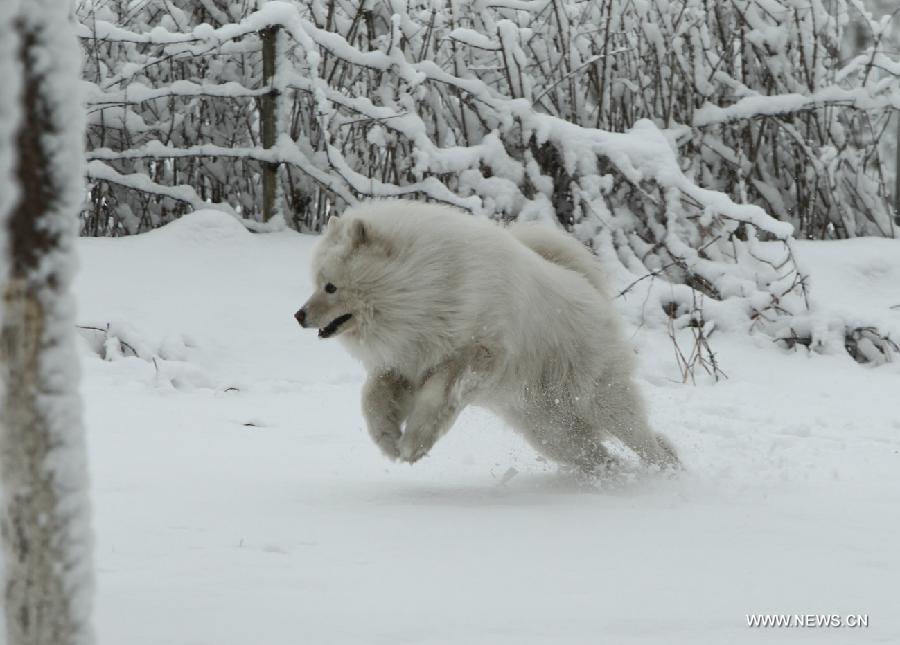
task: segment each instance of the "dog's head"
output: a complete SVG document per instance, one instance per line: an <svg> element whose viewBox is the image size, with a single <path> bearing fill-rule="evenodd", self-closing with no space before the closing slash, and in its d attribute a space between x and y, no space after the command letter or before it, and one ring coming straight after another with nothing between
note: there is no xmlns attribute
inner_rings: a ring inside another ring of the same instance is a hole
<svg viewBox="0 0 900 645"><path fill-rule="evenodd" d="M371 316L373 307L371 302L370 291L366 286L382 263L387 250L374 239L370 225L358 218L350 218L346 223L335 217L331 217L314 253L312 267L312 273L315 284L315 292L295 314L296 319L303 328L318 328L319 337L327 338L345 334L351 335L360 331Z"/></svg>

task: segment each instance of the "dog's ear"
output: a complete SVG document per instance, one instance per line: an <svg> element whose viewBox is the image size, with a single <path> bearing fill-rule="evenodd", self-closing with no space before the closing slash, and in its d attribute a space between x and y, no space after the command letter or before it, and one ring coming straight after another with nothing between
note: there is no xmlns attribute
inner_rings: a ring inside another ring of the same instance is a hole
<svg viewBox="0 0 900 645"><path fill-rule="evenodd" d="M358 247L367 243L370 238L370 232L364 222L358 219L356 219L351 222L349 232L348 232L351 245L354 248Z"/></svg>
<svg viewBox="0 0 900 645"><path fill-rule="evenodd" d="M328 236L334 236L340 228L340 220L336 215L331 215L328 219L325 226L323 233Z"/></svg>
<svg viewBox="0 0 900 645"><path fill-rule="evenodd" d="M394 251L393 245L384 237L380 236L372 229L371 225L359 219L353 219L348 222L347 237L349 240L351 249L356 249L364 245L369 249L380 252L389 257L393 255Z"/></svg>

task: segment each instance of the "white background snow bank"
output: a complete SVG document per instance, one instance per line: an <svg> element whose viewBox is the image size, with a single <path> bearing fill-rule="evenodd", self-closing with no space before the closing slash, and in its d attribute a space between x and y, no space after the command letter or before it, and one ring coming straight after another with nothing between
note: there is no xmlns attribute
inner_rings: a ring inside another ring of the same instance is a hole
<svg viewBox="0 0 900 645"><path fill-rule="evenodd" d="M868 369L846 356L781 351L766 337L720 334L712 340L729 379L717 385L681 386L670 343L658 330L632 329L653 424L677 443L688 470L675 480L634 472L588 489L540 460L515 434L485 412L470 409L427 459L413 467L386 462L366 435L358 405L363 372L338 345L299 328L291 316L309 294L308 257L315 239L288 232L253 236L221 212L198 212L153 233L125 239L83 239L77 291L82 324L105 326L144 355L104 361L84 343L85 390L97 530L99 642L156 645L341 643L677 643L890 642L900 635L895 583L900 577L900 417L896 403L899 363ZM900 241L860 240L798 247L823 297L836 306L885 310L898 282ZM746 613L868 613L870 629L749 630ZM874 252L885 270L827 271ZM504 483L510 467L519 473Z"/></svg>
<svg viewBox="0 0 900 645"><path fill-rule="evenodd" d="M815 242L806 241L797 243L805 266L813 275L812 300L814 307L853 322L878 324L889 330L900 331L900 241L892 239L872 238L857 238L848 240Z"/></svg>

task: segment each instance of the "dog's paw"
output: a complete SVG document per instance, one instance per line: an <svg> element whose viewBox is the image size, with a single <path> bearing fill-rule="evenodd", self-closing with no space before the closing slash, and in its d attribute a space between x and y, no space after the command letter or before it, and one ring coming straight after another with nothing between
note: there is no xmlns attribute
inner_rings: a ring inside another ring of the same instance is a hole
<svg viewBox="0 0 900 645"><path fill-rule="evenodd" d="M400 439L399 433L395 434L384 433L377 435L373 435L373 439L383 454L390 459L394 461L398 460L401 456L398 440Z"/></svg>
<svg viewBox="0 0 900 645"><path fill-rule="evenodd" d="M406 431L398 441L399 459L404 462L412 464L416 462L426 455L434 443L428 440L419 433Z"/></svg>

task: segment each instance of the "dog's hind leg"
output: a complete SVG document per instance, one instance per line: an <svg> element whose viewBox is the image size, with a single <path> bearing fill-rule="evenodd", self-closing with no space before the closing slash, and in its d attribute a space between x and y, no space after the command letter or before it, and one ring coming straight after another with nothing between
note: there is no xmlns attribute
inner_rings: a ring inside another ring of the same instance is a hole
<svg viewBox="0 0 900 645"><path fill-rule="evenodd" d="M490 354L483 348L472 348L456 358L446 361L433 370L414 394L412 408L398 445L400 459L409 463L414 463L427 454L441 436L447 432L480 385Z"/></svg>
<svg viewBox="0 0 900 645"><path fill-rule="evenodd" d="M620 462L607 448L602 441L607 436L594 430L593 426L574 414L569 401L556 402L552 394L549 398L533 399L506 416L509 421L538 452L553 461L563 465L575 468L588 475L604 473L618 466Z"/></svg>
<svg viewBox="0 0 900 645"><path fill-rule="evenodd" d="M369 376L363 388L362 399L362 407L369 433L375 443L388 458L397 459L400 455L398 444L401 434L401 425L410 412L413 398L412 387L408 380L392 371Z"/></svg>
<svg viewBox="0 0 900 645"><path fill-rule="evenodd" d="M643 462L663 468L680 466L679 459L673 446L665 437L652 431L648 424L641 396L635 385L628 380L622 378L596 390L601 394L594 402L594 410L598 412L596 419L597 424L611 434L617 437L640 457Z"/></svg>

